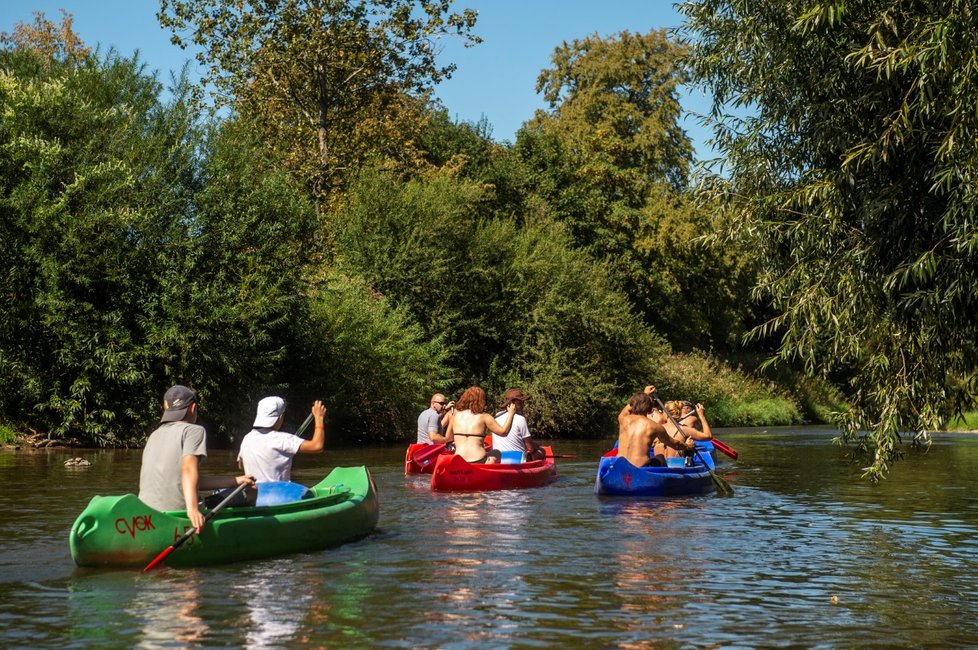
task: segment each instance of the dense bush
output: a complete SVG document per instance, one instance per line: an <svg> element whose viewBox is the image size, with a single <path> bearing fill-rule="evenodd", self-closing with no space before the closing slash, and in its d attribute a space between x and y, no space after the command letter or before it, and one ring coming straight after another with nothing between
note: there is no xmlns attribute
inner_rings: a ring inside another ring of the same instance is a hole
<svg viewBox="0 0 978 650"><path fill-rule="evenodd" d="M708 419L713 426L743 426L799 424L803 421L802 414L794 398L771 382L752 377L719 361L698 353L667 355L658 360L656 369L651 381L664 399L684 399L705 404Z"/></svg>
<svg viewBox="0 0 978 650"><path fill-rule="evenodd" d="M640 323L606 265L572 248L570 238L561 225L542 220L519 228L512 222L485 217L490 194L480 185L443 175L400 183L381 172L366 172L354 187L349 207L333 218L340 267L366 278L375 291L407 310L430 338L445 341L449 364L458 369L458 383L441 388L450 392L478 382L494 397L515 384L534 395L528 408L540 434L558 433L588 435L614 418L622 394L630 389L635 377L649 374L649 358L667 348L662 339Z"/></svg>

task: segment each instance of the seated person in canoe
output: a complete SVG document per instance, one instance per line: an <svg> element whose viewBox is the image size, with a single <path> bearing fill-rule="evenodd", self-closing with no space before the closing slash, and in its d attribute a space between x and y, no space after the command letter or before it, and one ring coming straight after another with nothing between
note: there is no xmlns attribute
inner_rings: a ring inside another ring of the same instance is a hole
<svg viewBox="0 0 978 650"><path fill-rule="evenodd" d="M664 405L668 415L659 409L654 407L650 417L664 427L669 435L674 438L690 438L695 441L712 439L712 433L707 433L696 428L693 421L695 417L692 411L686 417L682 417L682 401L667 401ZM657 441L653 450L654 455L662 455L665 459L679 457L681 453L674 449L666 446ZM695 413L701 413L705 421L705 412L702 405L698 405L700 410ZM678 421L680 428L675 427Z"/></svg>
<svg viewBox="0 0 978 650"><path fill-rule="evenodd" d="M441 444L446 443L444 431L447 426L451 411L455 406L455 401L447 402L444 393L435 393L431 398L429 408L422 412L418 418L417 443L424 444Z"/></svg>
<svg viewBox="0 0 978 650"><path fill-rule="evenodd" d="M283 423L286 404L282 397L270 396L260 400L252 430L242 440L237 462L244 468L246 473L253 475L258 483L273 481L290 481L292 464L296 453L321 453L324 448L325 424L326 407L318 400L311 406L311 413L315 423L313 437L308 440L294 434L280 430Z"/></svg>
<svg viewBox="0 0 978 650"><path fill-rule="evenodd" d="M505 392L503 398L502 409L495 413L495 421L502 426L507 416L507 409L510 404L515 404L516 408L511 429L507 435L503 436L493 433L492 438L492 448L500 452L515 451L522 453L525 461L545 459L545 452L533 439L529 430L526 418L522 415L523 405L530 398L517 388L511 388Z"/></svg>
<svg viewBox="0 0 978 650"><path fill-rule="evenodd" d="M206 456L206 430L196 423L198 414L197 392L185 386L175 385L166 391L163 401L163 411L158 428L151 433L143 450L138 498L147 505L161 511L186 510L187 516L199 534L204 524L204 517L198 506L198 491L233 488L243 483L254 485L256 479L247 474L235 477L220 477L204 476L199 473L199 465Z"/></svg>
<svg viewBox="0 0 978 650"><path fill-rule="evenodd" d="M619 429L618 456L623 457L636 467L665 465L665 458L660 455L651 459L650 454L655 443L659 442L666 447L680 451L693 448L695 443L692 439L669 435L663 425L647 416L653 411L653 402L650 396L656 389L652 386L646 386L643 392L635 393L618 416Z"/></svg>
<svg viewBox="0 0 978 650"><path fill-rule="evenodd" d="M507 435L511 428L516 409L515 403L511 402L506 409L507 416L501 425L490 414L485 413L486 397L484 390L476 385L466 389L456 404L456 410L450 418L445 435L448 442L454 442L456 454L471 463L499 463L500 455L498 450L486 451L484 444L484 439L488 432L500 435Z"/></svg>
<svg viewBox="0 0 978 650"><path fill-rule="evenodd" d="M681 404L681 416L678 420L682 425L691 427L696 432L691 434L695 440L705 441L713 439L712 431L705 415L705 409L702 404L697 403L694 408L693 404L684 400Z"/></svg>

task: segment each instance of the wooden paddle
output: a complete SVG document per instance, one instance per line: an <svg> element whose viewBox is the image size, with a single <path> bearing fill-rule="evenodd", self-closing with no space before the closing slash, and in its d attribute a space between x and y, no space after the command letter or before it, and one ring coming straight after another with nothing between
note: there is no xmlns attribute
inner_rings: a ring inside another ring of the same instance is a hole
<svg viewBox="0 0 978 650"><path fill-rule="evenodd" d="M694 448L694 454L699 461L708 471L718 493L723 496L729 496L733 494L733 491L729 484L716 474L706 463L701 456L699 451ZM653 392L651 396L681 434L682 428L665 406L657 394Z"/></svg>
<svg viewBox="0 0 978 650"><path fill-rule="evenodd" d="M196 533L196 529L192 528L162 552L144 568L144 572L150 571ZM242 483L225 498L206 515L204 519L204 526L209 521L235 497L248 486L248 483Z"/></svg>
<svg viewBox="0 0 978 650"><path fill-rule="evenodd" d="M730 458L734 460L738 459L738 452L715 438L713 438L712 441L714 447L726 455Z"/></svg>

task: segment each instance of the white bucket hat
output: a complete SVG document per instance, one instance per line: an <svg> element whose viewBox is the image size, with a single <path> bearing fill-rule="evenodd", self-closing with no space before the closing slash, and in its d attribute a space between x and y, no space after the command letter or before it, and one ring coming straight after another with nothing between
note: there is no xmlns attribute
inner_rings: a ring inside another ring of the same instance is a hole
<svg viewBox="0 0 978 650"><path fill-rule="evenodd" d="M253 426L257 428L268 428L274 426L280 417L285 411L285 402L282 398L275 396L270 396L259 401L257 408L256 417Z"/></svg>

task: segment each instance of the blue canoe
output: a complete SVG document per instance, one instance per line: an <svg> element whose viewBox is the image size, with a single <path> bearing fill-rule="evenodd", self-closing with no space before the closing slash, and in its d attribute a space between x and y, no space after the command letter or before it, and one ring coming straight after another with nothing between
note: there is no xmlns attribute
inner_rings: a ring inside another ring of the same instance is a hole
<svg viewBox="0 0 978 650"><path fill-rule="evenodd" d="M675 466L659 467L636 467L624 458L618 458L614 449L600 459L595 484L595 493L601 495L628 496L673 496L706 494L716 489L708 471L713 468L713 445L708 442L697 442L697 450L699 454L694 464L688 467L683 464L681 459L669 459ZM699 462L700 457L706 465Z"/></svg>

